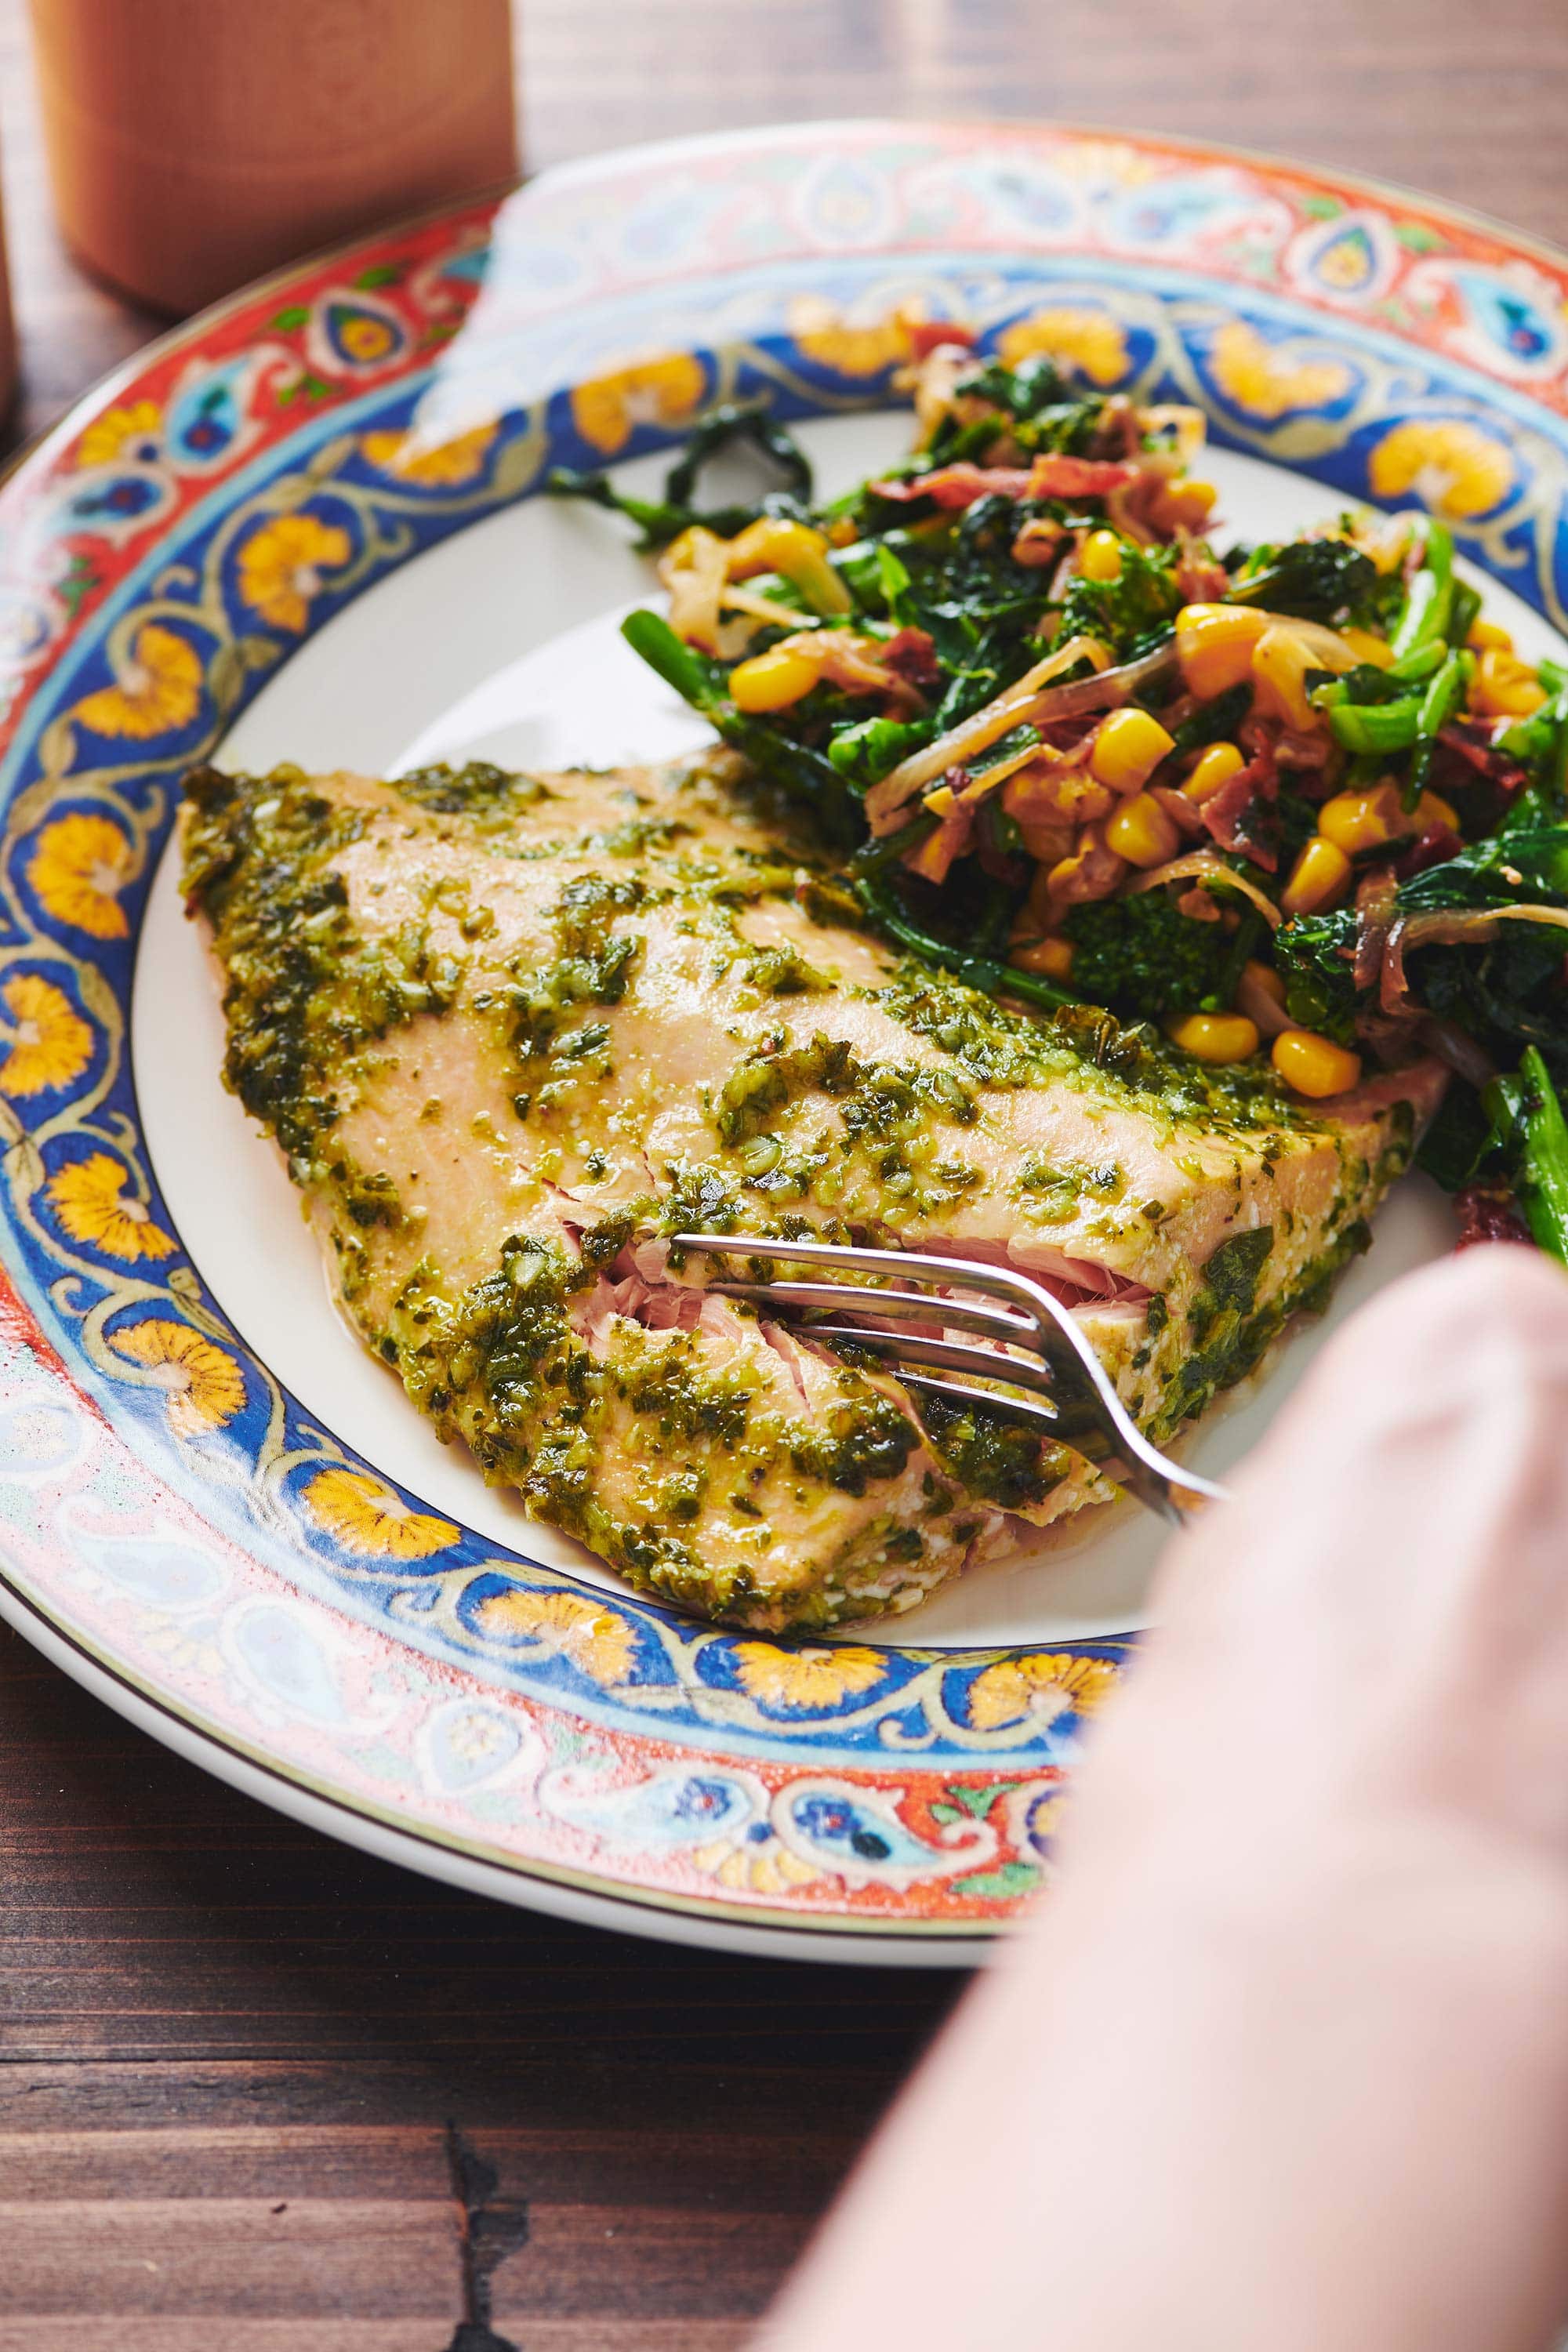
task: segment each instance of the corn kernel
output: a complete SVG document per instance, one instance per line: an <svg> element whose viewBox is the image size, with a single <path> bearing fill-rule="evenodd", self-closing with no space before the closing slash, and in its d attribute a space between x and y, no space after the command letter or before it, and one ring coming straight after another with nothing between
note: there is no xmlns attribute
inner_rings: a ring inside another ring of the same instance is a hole
<svg viewBox="0 0 1568 2352"><path fill-rule="evenodd" d="M1173 748L1173 738L1148 712L1131 707L1113 711L1100 725L1089 755L1089 770L1098 781L1120 792L1134 793Z"/></svg>
<svg viewBox="0 0 1568 2352"><path fill-rule="evenodd" d="M947 816L956 804L956 797L951 785L942 784L925 795L921 804L926 813L941 818Z"/></svg>
<svg viewBox="0 0 1568 2352"><path fill-rule="evenodd" d="M1082 576L1091 581L1107 583L1120 580L1122 569L1122 547L1119 535L1111 530L1100 530L1088 534L1079 553L1078 569Z"/></svg>
<svg viewBox="0 0 1568 2352"><path fill-rule="evenodd" d="M728 691L738 710L757 714L788 708L805 697L819 681L819 665L799 647L778 646L741 663L729 674Z"/></svg>
<svg viewBox="0 0 1568 2352"><path fill-rule="evenodd" d="M1185 795L1199 803L1206 801L1247 764L1244 754L1233 742L1218 741L1207 747L1197 760L1182 788Z"/></svg>
<svg viewBox="0 0 1568 2352"><path fill-rule="evenodd" d="M728 578L739 581L765 572L775 572L791 581L816 611L827 614L849 612L852 602L847 587L827 561L827 542L820 531L784 517L763 515L727 544Z"/></svg>
<svg viewBox="0 0 1568 2352"><path fill-rule="evenodd" d="M1279 901L1283 910L1289 916L1311 914L1331 904L1342 891L1351 878L1351 863L1345 853L1333 843L1318 835L1302 848Z"/></svg>
<svg viewBox="0 0 1568 2352"><path fill-rule="evenodd" d="M1547 699L1533 667L1499 647L1489 647L1480 652L1468 697L1470 709L1490 716L1526 717L1542 708Z"/></svg>
<svg viewBox="0 0 1568 2352"><path fill-rule="evenodd" d="M1313 1099L1324 1098L1346 1092L1359 1082L1362 1070L1361 1056L1317 1033L1293 1027L1281 1033L1274 1041L1270 1054L1275 1068L1294 1091Z"/></svg>
<svg viewBox="0 0 1568 2352"><path fill-rule="evenodd" d="M1243 1061L1258 1051L1260 1034L1256 1024L1244 1015L1234 1013L1216 1014L1197 1013L1167 1022L1167 1033L1180 1048L1205 1063L1224 1064Z"/></svg>
<svg viewBox="0 0 1568 2352"><path fill-rule="evenodd" d="M1217 486L1196 478L1167 483L1157 498L1151 518L1160 530L1173 532L1181 530L1200 531L1219 499Z"/></svg>
<svg viewBox="0 0 1568 2352"><path fill-rule="evenodd" d="M1250 679L1253 650L1271 623L1268 617L1249 606L1196 603L1185 605L1176 617L1175 635L1178 656L1188 689L1204 700Z"/></svg>
<svg viewBox="0 0 1568 2352"><path fill-rule="evenodd" d="M1338 633L1355 654L1360 662L1381 668L1389 667L1395 657L1390 642L1373 633L1353 625L1345 625Z"/></svg>
<svg viewBox="0 0 1568 2352"><path fill-rule="evenodd" d="M1153 867L1169 862L1178 853L1179 838L1174 824L1150 793L1141 793L1121 803L1106 824L1106 843L1116 854L1140 868Z"/></svg>
<svg viewBox="0 0 1568 2352"><path fill-rule="evenodd" d="M1011 949L1009 958L1010 962L1023 971L1040 974L1064 984L1070 978L1074 951L1072 942L1058 935Z"/></svg>
<svg viewBox="0 0 1568 2352"><path fill-rule="evenodd" d="M1321 835L1348 857L1382 846L1412 832L1414 821L1401 809L1399 791L1392 782L1384 782L1369 787L1339 793L1322 804L1317 818Z"/></svg>
<svg viewBox="0 0 1568 2352"><path fill-rule="evenodd" d="M1495 622L1479 617L1471 624L1467 639L1468 646L1479 651L1495 649L1509 653L1513 652L1513 642L1510 632Z"/></svg>
<svg viewBox="0 0 1568 2352"><path fill-rule="evenodd" d="M1286 999L1286 987L1283 979L1276 969L1257 960L1248 960L1244 967L1244 978L1277 1005L1283 1008Z"/></svg>

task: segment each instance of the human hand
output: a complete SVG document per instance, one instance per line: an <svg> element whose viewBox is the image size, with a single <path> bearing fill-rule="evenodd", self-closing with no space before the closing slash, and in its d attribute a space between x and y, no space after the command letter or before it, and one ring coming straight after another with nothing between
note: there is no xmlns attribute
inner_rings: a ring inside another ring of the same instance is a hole
<svg viewBox="0 0 1568 2352"><path fill-rule="evenodd" d="M1568 2306L1568 1280L1530 1253L1480 1250L1384 1295L1331 1345L1224 1506L1172 1548L1160 1593L1163 1621L1090 1748L1051 1897L967 2007L905 2102L777 2318L775 2352L1052 2346L1053 2352L1376 2347L1379 2352L1540 2352Z"/></svg>

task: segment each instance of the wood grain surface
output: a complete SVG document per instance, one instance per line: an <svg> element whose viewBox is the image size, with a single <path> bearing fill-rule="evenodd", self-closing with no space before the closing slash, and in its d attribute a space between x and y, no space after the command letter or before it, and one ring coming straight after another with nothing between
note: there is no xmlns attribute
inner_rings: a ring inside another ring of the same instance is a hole
<svg viewBox="0 0 1568 2352"><path fill-rule="evenodd" d="M723 2352L739 2346L953 1990L939 1977L742 1963L563 1927L426 1885L271 1816L154 1747L0 1631L0 2352ZM1553 0L1316 0L1310 10L1233 0L526 0L519 23L524 136L532 166L626 142L742 123L861 113L1045 115L1231 140L1400 177L1568 242L1568 12ZM37 430L158 326L76 270L54 234L32 110L21 0L0 0L0 144L24 380L13 436Z"/></svg>

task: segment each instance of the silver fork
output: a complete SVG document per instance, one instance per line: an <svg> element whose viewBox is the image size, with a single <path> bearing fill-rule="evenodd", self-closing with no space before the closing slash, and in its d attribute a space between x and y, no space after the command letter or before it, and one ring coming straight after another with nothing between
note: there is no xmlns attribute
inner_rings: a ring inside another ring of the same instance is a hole
<svg viewBox="0 0 1568 2352"><path fill-rule="evenodd" d="M764 1306L782 1318L799 1318L827 1308L834 1319L801 1322L811 1338L886 1355L906 1387L1025 1420L1084 1454L1150 1510L1178 1525L1197 1503L1226 1499L1226 1489L1166 1458L1141 1433L1074 1317L1040 1284L1013 1269L924 1254L742 1234L681 1234L671 1246L719 1255L798 1263L980 1295L999 1304L908 1288L841 1281L719 1279L713 1291ZM931 1323L982 1336L994 1344L987 1348L886 1328L858 1317ZM976 1378L1005 1387L971 1385Z"/></svg>

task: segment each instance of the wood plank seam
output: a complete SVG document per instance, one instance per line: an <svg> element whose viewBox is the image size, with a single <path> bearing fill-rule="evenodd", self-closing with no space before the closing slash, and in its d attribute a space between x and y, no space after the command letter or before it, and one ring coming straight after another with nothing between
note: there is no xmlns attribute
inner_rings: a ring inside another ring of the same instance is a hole
<svg viewBox="0 0 1568 2352"><path fill-rule="evenodd" d="M525 2200L498 2198L500 2177L497 2168L480 2157L454 2120L446 2126L446 2148L458 2220L458 2239L463 2310L448 2352L518 2352L517 2347L492 2328L493 2276L501 2263L528 2242L529 2214Z"/></svg>

